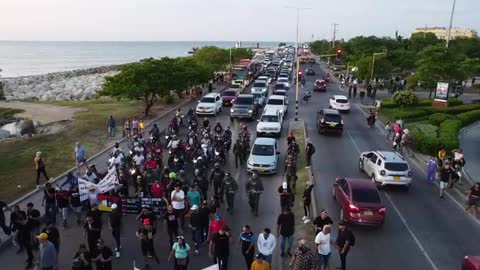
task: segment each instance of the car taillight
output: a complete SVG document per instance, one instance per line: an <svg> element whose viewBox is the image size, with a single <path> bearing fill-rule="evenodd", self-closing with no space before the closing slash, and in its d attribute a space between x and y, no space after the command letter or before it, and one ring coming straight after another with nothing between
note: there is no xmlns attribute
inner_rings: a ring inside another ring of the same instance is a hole
<svg viewBox="0 0 480 270"><path fill-rule="evenodd" d="M378 208L378 213L384 215L385 215L386 209L384 208L380 208L379 210Z"/></svg>
<svg viewBox="0 0 480 270"><path fill-rule="evenodd" d="M412 176L412 172L410 170L408 173L409 178L410 177Z"/></svg>
<svg viewBox="0 0 480 270"><path fill-rule="evenodd" d="M352 204L349 204L350 213L351 212L359 212L359 208L356 206Z"/></svg>
<svg viewBox="0 0 480 270"><path fill-rule="evenodd" d="M385 175L386 174L385 170L381 170L380 173L381 175Z"/></svg>

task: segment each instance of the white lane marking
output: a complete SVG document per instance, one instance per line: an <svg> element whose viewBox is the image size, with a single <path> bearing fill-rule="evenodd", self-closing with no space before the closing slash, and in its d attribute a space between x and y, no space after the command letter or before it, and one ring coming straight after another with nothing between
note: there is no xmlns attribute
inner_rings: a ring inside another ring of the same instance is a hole
<svg viewBox="0 0 480 270"><path fill-rule="evenodd" d="M398 209L393 201L388 194L388 193L384 192L385 195L388 200L401 220L407 230L413 239L425 258L426 258L433 270L438 270L438 268L432 260L425 249L408 224L406 220ZM349 132L347 132L348 135L354 146L358 152L360 154L362 153L361 152L359 148L353 139Z"/></svg>

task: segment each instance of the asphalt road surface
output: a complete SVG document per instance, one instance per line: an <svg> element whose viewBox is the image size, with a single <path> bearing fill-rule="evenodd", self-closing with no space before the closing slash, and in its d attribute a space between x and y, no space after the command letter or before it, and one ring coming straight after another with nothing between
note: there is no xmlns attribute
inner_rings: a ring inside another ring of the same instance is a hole
<svg viewBox="0 0 480 270"><path fill-rule="evenodd" d="M449 196L441 201L437 186L426 183L425 165L416 163L413 159L408 159L413 175L413 184L408 192L394 187L387 187L381 190L381 196L386 208L386 221L382 228L368 228L355 226L351 228L356 236L356 246L349 251L348 260L349 269L387 269L391 270L410 269L459 269L464 255L480 253L480 245L478 241L480 236L479 221L463 212L464 197L459 196L453 189L449 191ZM334 94L349 95L346 91L340 89L337 82L333 81L329 84L327 93L313 93L310 103L301 105L300 116L306 123L308 135L316 147L313 167L316 178L317 205L326 209L335 222L339 221L340 208L332 198L333 181L337 177L365 177L367 182L369 178L358 170L359 152L373 150L391 150L391 142L386 142L380 128L371 129L367 127L366 116L359 107L359 100L353 100L351 112L342 116L345 124L343 137L319 135L315 127L316 113L320 108L328 108L328 98ZM316 64L316 75L307 78L306 88L312 88L314 79L326 74Z"/></svg>

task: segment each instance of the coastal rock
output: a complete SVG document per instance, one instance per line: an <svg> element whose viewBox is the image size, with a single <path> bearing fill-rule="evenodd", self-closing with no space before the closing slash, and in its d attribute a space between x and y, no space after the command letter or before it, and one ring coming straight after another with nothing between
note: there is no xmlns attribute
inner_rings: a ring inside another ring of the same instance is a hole
<svg viewBox="0 0 480 270"><path fill-rule="evenodd" d="M35 133L35 127L34 122L30 119L23 119L25 120L21 120L19 124L20 135L26 135L24 134L31 135Z"/></svg>
<svg viewBox="0 0 480 270"><path fill-rule="evenodd" d="M0 129L0 139L4 139L10 137L10 132L6 130L2 129Z"/></svg>
<svg viewBox="0 0 480 270"><path fill-rule="evenodd" d="M12 78L6 78L0 79L4 86L4 95L7 100L55 100L59 101L68 100L84 100L92 98L101 87L106 77L117 74L120 66L110 66L64 72L52 73L41 75L27 76Z"/></svg>

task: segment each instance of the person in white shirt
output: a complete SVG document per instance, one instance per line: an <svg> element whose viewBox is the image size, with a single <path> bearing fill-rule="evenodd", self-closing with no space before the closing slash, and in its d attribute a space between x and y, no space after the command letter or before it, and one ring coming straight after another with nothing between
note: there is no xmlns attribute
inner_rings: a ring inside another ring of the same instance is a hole
<svg viewBox="0 0 480 270"><path fill-rule="evenodd" d="M258 251L261 254L265 256L265 259L271 266L272 262L272 255L274 250L276 246L276 240L273 234L271 234L271 230L269 228L265 228L263 232L264 233L260 233L257 239L257 243Z"/></svg>
<svg viewBox="0 0 480 270"><path fill-rule="evenodd" d="M180 224L180 228L183 228L184 224L185 204L185 194L183 190L181 188L181 183L179 182L175 184L175 189L172 191L171 196L172 206L176 215L179 219Z"/></svg>
<svg viewBox="0 0 480 270"><path fill-rule="evenodd" d="M134 155L133 160L136 166L142 167L145 159L141 153L139 152L137 152L135 156Z"/></svg>
<svg viewBox="0 0 480 270"><path fill-rule="evenodd" d="M320 270L325 269L330 269L329 266L329 258L331 253L330 242L330 233L331 229L330 225L324 225L323 230L317 234L315 238L315 242L317 250L319 257L320 266Z"/></svg>

